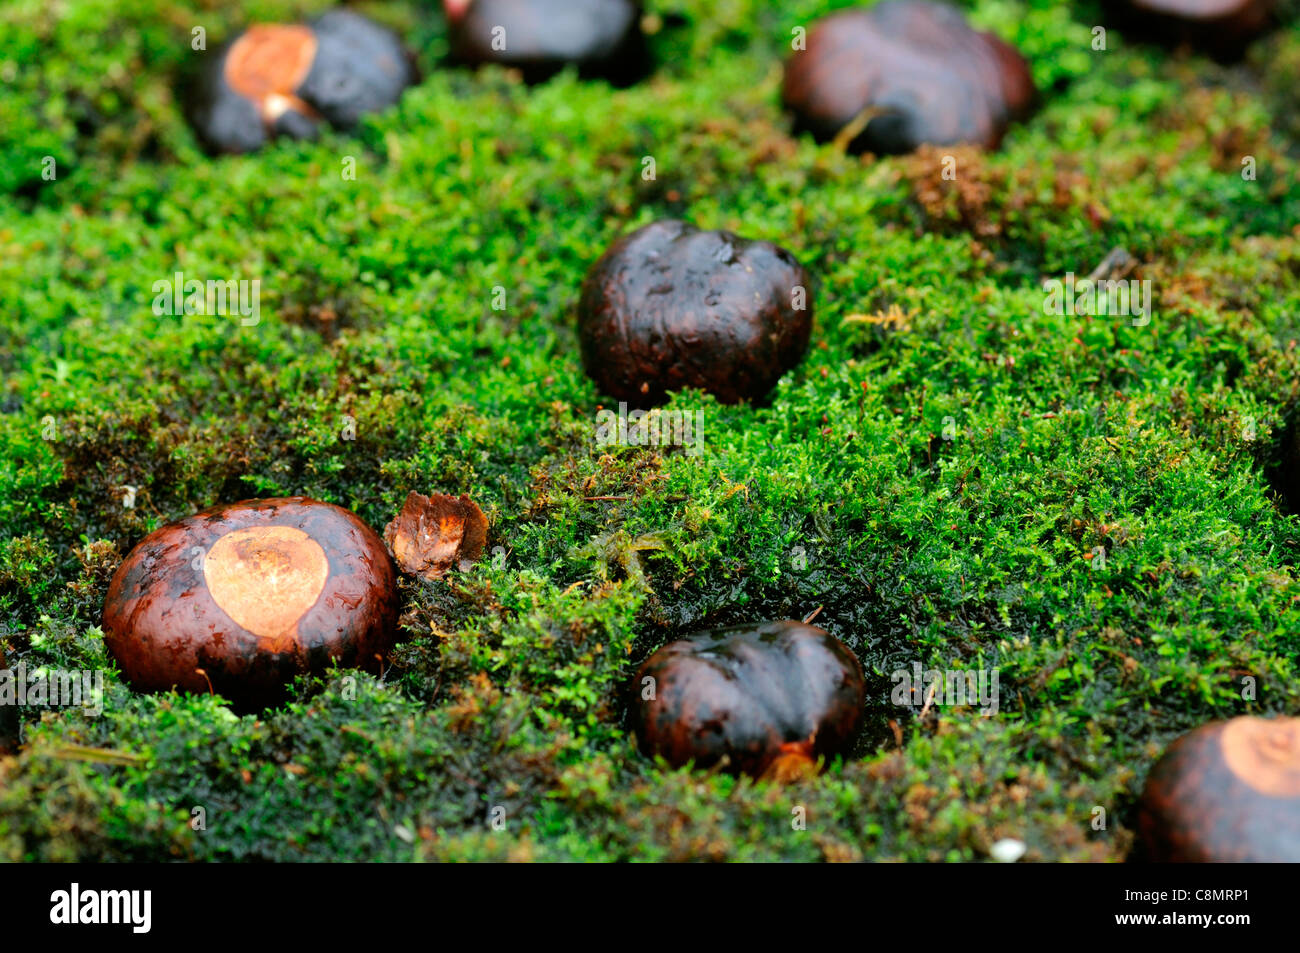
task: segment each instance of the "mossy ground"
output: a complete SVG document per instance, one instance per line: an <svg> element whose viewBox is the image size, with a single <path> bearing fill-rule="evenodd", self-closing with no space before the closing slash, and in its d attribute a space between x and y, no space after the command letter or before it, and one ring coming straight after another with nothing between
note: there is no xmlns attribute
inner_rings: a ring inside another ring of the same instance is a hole
<svg viewBox="0 0 1300 953"><path fill-rule="evenodd" d="M433 4L373 3L360 8L399 29L419 54L424 81L358 132L221 160L200 154L175 99L197 24L214 44L247 20L299 18L320 3L19 0L0 8L0 625L11 664L109 671L104 715L24 708L22 751L0 762L0 859L979 859L1002 836L1024 839L1031 859L1122 859L1129 849L1131 808L1149 763L1174 735L1210 719L1300 709L1300 529L1284 501L1300 369L1300 27L1284 27L1233 67L1108 36L1106 52L1092 50L1093 5L980 1L972 14L1031 58L1044 105L994 153L941 149L877 162L790 138L778 105L780 66L794 28L843 3L820 0L656 0L658 72L626 92L566 76L530 90L497 69L474 74L441 67L445 29ZM293 705L240 719L212 697L136 696L116 678L96 627L106 583L121 556L151 528L220 501L298 493L340 503L380 528L412 489L471 494L490 515L492 558L436 584L406 584L405 639L382 680L340 672L299 685ZM579 366L572 313L584 270L619 233L664 215L784 243L816 275L814 348L764 407L725 407L692 392L670 406L705 412L703 449L596 446L598 396ZM672 636L715 624L809 614L861 656L874 682L860 750L816 779L781 787L659 767L638 755L624 724L623 688L639 659ZM1044 313L1042 279L1089 272L1117 245L1134 254L1155 291L1152 323ZM1000 670L1000 713L937 706L921 718L890 704L890 671L912 665ZM261 278L262 320L153 314L152 284L178 271L197 278ZM944 154L958 157L957 182L942 180Z"/></svg>

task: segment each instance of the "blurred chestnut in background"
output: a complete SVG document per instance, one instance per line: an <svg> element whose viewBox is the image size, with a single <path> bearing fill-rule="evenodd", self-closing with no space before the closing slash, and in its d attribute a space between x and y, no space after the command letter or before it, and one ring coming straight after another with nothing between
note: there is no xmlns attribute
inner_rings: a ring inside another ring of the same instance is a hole
<svg viewBox="0 0 1300 953"><path fill-rule="evenodd" d="M1171 46L1189 44L1223 59L1235 59L1241 56L1251 41L1275 25L1274 12L1277 6L1276 0L1106 0L1109 18L1116 26L1141 38Z"/></svg>
<svg viewBox="0 0 1300 953"><path fill-rule="evenodd" d="M300 497L248 501L212 508L154 531L131 551L110 582L102 619L105 642L129 684L138 691L216 691L242 710L257 710L282 700L286 685L298 674L323 672L333 664L376 672L394 643L398 606L393 565L380 537L353 514L337 506Z"/></svg>
<svg viewBox="0 0 1300 953"><path fill-rule="evenodd" d="M924 144L975 143L991 149L999 144L1009 123L1028 114L1037 95L1028 65L1015 49L992 34L974 31L956 8L926 0L887 0L874 7L843 10L818 20L808 32L805 49L793 52L787 60L783 88L783 104L794 114L796 131L809 132L822 142L840 137L852 151L891 154L909 152Z"/></svg>
<svg viewBox="0 0 1300 953"><path fill-rule="evenodd" d="M1137 859L1160 862L1300 862L1300 719L1242 717L1210 724L1182 736L1172 744L1150 772L1139 807Z"/></svg>
<svg viewBox="0 0 1300 953"><path fill-rule="evenodd" d="M528 83L544 81L572 64L584 78L601 78L622 86L633 84L650 70L650 56L641 24L642 8L637 0L444 0L450 31L452 58L462 64L475 67L490 63L518 69Z"/></svg>
<svg viewBox="0 0 1300 953"><path fill-rule="evenodd" d="M752 776L787 777L815 765L817 759L848 751L863 718L865 687L861 664L849 649L822 628L791 620L702 631L662 647L640 667L633 684L632 720L643 754L661 756L675 768L691 761L698 767L710 767L727 758L727 770Z"/></svg>
<svg viewBox="0 0 1300 953"><path fill-rule="evenodd" d="M257 149L270 138L281 135L297 139L315 138L323 121L344 129L354 127L362 115L396 104L404 89L417 80L411 58L393 32L349 10L335 10L325 14L310 25L256 24L246 30L205 62L187 99L187 113L202 143L216 153L243 153Z"/></svg>
<svg viewBox="0 0 1300 953"><path fill-rule="evenodd" d="M744 240L727 231L703 231L680 221L663 219L618 239L591 268L583 285L577 313L581 350L586 371L604 393L644 409L663 402L669 392L692 386L713 393L723 404L764 398L784 373L799 363L807 349L812 327L812 304L808 273L788 251L768 242Z"/></svg>

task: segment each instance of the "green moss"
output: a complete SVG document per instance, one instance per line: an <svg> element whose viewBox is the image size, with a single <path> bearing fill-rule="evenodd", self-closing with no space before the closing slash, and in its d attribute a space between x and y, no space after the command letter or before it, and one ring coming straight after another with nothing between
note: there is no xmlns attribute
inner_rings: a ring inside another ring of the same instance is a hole
<svg viewBox="0 0 1300 953"><path fill-rule="evenodd" d="M194 26L205 26L211 47L246 20L306 16L325 3L19 2L0 10L7 95L0 103L0 638L11 663L107 671L103 716L24 707L24 750L0 763L0 857L7 859L970 859L1015 836L1039 859L1121 859L1146 766L1172 736L1206 720L1300 706L1300 584L1287 462L1293 454L1300 302L1300 144L1293 93L1300 33L1293 25L1264 40L1237 67L1133 44L1111 30L1106 53L1091 50L1092 7L1044 2L976 2L974 19L1017 43L1032 59L1043 107L995 153L948 149L874 162L788 138L778 106L779 63L794 28L845 2L658 0L657 75L629 91L563 77L529 90L499 69L472 75L438 66L447 41L433 4L369 4L419 51L424 81L358 132L222 160L202 156L177 109ZM236 719L215 698L137 697L118 680L95 626L115 562L148 530L220 500L298 492L341 503L382 527L411 489L472 494L492 519L489 556L469 573L404 587L403 642L382 682L345 671L302 683L285 709ZM764 407L723 407L700 393L677 394L670 408L704 412L701 450L596 445L597 394L579 366L572 316L582 274L615 235L664 215L786 244L816 276L815 347ZM872 682L862 744L820 777L785 789L659 767L639 755L623 724L625 683L646 652L692 627L813 613L863 658ZM1089 272L1117 245L1134 254L1155 292L1152 323L1044 313L1042 279ZM891 671L912 665L999 669L1002 700L994 718L966 706L917 712L890 705ZM152 285L174 275L261 280L261 319L154 315ZM955 183L939 175L946 154L959 160Z"/></svg>

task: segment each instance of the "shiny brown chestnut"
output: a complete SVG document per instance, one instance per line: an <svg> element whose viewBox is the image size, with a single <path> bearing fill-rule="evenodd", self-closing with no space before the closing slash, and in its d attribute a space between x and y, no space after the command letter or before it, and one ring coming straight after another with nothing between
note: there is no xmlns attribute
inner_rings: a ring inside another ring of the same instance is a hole
<svg viewBox="0 0 1300 953"><path fill-rule="evenodd" d="M1137 823L1139 839L1138 858L1154 862L1300 862L1300 718L1265 719L1245 716L1203 726L1177 739L1151 770L1140 802Z"/></svg>
<svg viewBox="0 0 1300 953"><path fill-rule="evenodd" d="M619 86L631 85L649 72L650 56L642 26L642 6L635 0L443 0L450 29L452 59L473 68L491 63L518 69L528 83L542 82L569 66L575 66L583 78L603 78Z"/></svg>
<svg viewBox="0 0 1300 953"><path fill-rule="evenodd" d="M1106 0L1110 20L1123 29L1141 38L1171 46L1188 44L1225 59L1234 59L1241 56L1249 42L1275 25L1276 0Z"/></svg>
<svg viewBox="0 0 1300 953"><path fill-rule="evenodd" d="M302 497L245 501L213 508L153 531L132 550L110 582L102 619L105 642L129 684L139 691L215 691L243 710L257 710L282 700L288 683L298 674L323 672L333 664L376 672L395 641L398 602L394 567L381 539L354 514L339 507Z"/></svg>
<svg viewBox="0 0 1300 953"><path fill-rule="evenodd" d="M910 152L923 144L947 145L967 142L995 149L1011 121L1027 116L1037 95L1028 65L1016 50L996 36L971 29L958 9L928 0L887 0L872 7L842 10L818 20L807 33L805 48L792 53L787 60L782 94L784 106L794 114L796 131L808 132L822 142L840 137L851 151L890 154Z"/></svg>
<svg viewBox="0 0 1300 953"><path fill-rule="evenodd" d="M675 768L693 761L697 767L710 767L726 760L725 770L752 776L787 777L814 766L817 760L847 751L863 719L865 685L860 662L844 644L819 627L795 621L780 621L699 632L664 646L641 665L633 684L632 722L643 754L661 756Z"/></svg>
<svg viewBox="0 0 1300 953"><path fill-rule="evenodd" d="M745 240L727 231L703 231L677 220L657 221L617 240L591 269L584 282L578 308L578 327L584 367L603 393L643 409L662 403L670 392L690 387L709 391L725 404L764 398L783 374L801 362L810 340L813 313L808 274L790 252L769 242Z"/></svg>
<svg viewBox="0 0 1300 953"><path fill-rule="evenodd" d="M354 127L363 115L391 106L417 77L411 58L393 32L352 11L334 9L310 24L254 24L205 62L187 99L186 111L202 143L215 153L243 153L255 150L277 135L301 140L315 138L323 121L345 130Z"/></svg>

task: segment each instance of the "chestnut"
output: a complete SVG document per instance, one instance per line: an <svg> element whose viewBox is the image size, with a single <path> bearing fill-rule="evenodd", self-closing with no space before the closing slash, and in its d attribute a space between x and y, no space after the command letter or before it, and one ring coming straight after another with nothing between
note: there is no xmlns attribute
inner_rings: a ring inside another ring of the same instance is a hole
<svg viewBox="0 0 1300 953"><path fill-rule="evenodd" d="M1152 768L1138 808L1139 858L1156 862L1300 862L1300 719L1243 717L1203 726L1177 739Z"/></svg>
<svg viewBox="0 0 1300 953"><path fill-rule="evenodd" d="M333 663L376 673L395 640L398 606L395 569L380 537L354 514L339 507L302 497L242 501L212 508L153 531L132 550L111 579L101 620L106 644L130 686L141 691L216 691L242 710L262 709L284 698L286 685L298 674L322 672Z"/></svg>
<svg viewBox="0 0 1300 953"><path fill-rule="evenodd" d="M1172 46L1187 43L1228 59L1239 57L1250 41L1273 26L1276 0L1108 0L1107 4L1113 20L1121 27L1141 37Z"/></svg>
<svg viewBox="0 0 1300 953"><path fill-rule="evenodd" d="M632 719L642 753L661 756L675 768L692 761L698 768L718 765L726 758L725 770L755 776L783 776L814 765L817 759L846 751L855 737L863 717L865 683L861 663L843 643L818 626L787 620L698 632L660 648L640 667L633 685Z"/></svg>
<svg viewBox="0 0 1300 953"><path fill-rule="evenodd" d="M1027 116L1037 95L1029 68L1018 52L998 37L972 29L956 8L926 0L887 0L872 7L842 10L818 20L808 32L804 49L793 52L786 62L782 94L784 106L793 113L797 132L808 132L821 141L842 137L851 151L890 154L910 152L923 144L946 145L971 142L992 149L999 144L1010 121Z"/></svg>
<svg viewBox="0 0 1300 953"><path fill-rule="evenodd" d="M664 402L668 392L691 387L711 392L724 404L764 398L783 374L801 362L813 328L809 275L789 251L768 242L745 240L727 231L704 231L677 220L660 220L618 239L592 267L583 284L578 309L578 327L584 368L603 393L645 408Z"/></svg>
<svg viewBox="0 0 1300 953"><path fill-rule="evenodd" d="M417 79L411 58L391 31L348 9L327 12L311 24L257 24L249 27L203 65L187 102L187 113L201 141L215 153L241 153L253 151L277 134L296 139L314 139L323 121L345 130L354 127L362 115L396 104L404 89Z"/></svg>
<svg viewBox="0 0 1300 953"><path fill-rule="evenodd" d="M527 83L542 82L572 64L583 78L603 78L619 86L631 85L648 72L651 58L641 25L642 7L636 0L443 0L450 29L452 59L471 68L491 63L519 69Z"/></svg>

